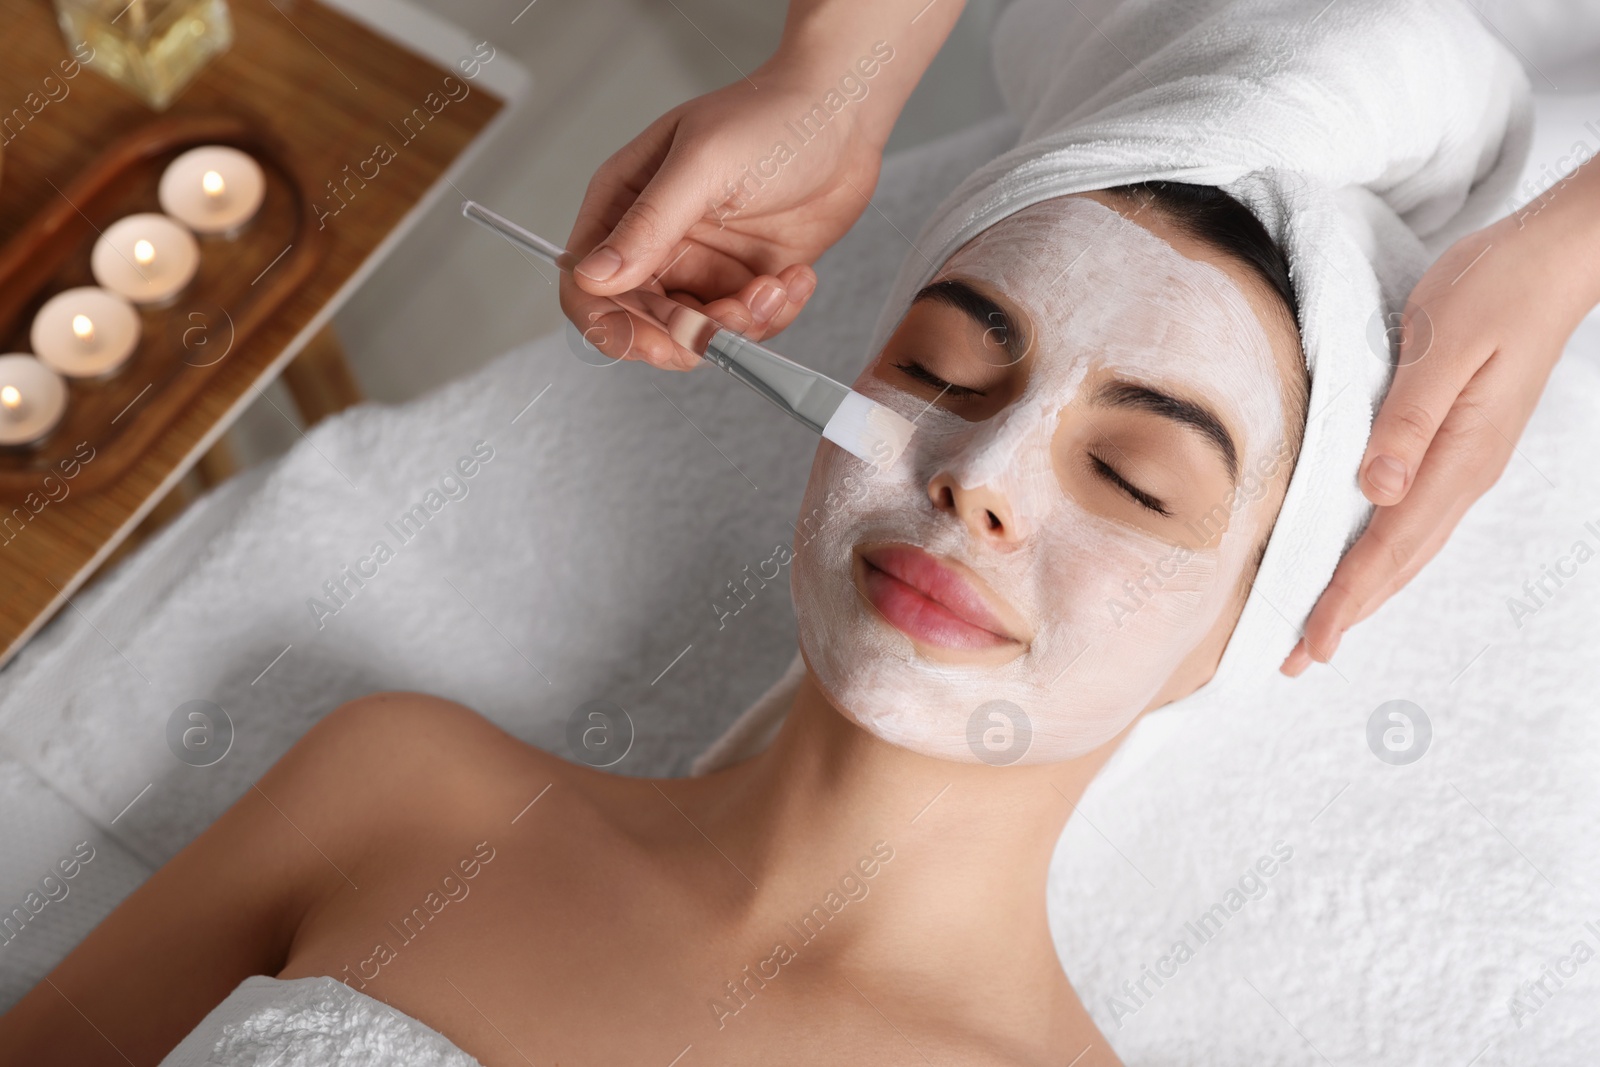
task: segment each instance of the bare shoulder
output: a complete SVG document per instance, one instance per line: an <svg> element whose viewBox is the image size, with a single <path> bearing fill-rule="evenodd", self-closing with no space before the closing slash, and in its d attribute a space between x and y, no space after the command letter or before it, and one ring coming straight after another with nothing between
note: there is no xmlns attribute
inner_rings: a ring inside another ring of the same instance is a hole
<svg viewBox="0 0 1600 1067"><path fill-rule="evenodd" d="M505 739L509 736L476 711L460 703L427 693L404 691L380 691L346 702L324 716L304 737L321 746L351 746L400 755L420 742L430 744L442 741L469 743L488 740L492 736Z"/></svg>
<svg viewBox="0 0 1600 1067"><path fill-rule="evenodd" d="M303 758L312 763L324 759L340 761L370 760L378 764L397 767L468 756L493 758L514 749L525 749L528 756L540 751L515 739L473 709L445 698L419 692L381 691L342 704L322 718L295 747L307 750Z"/></svg>
<svg viewBox="0 0 1600 1067"><path fill-rule="evenodd" d="M530 780L569 779L577 768L507 733L476 711L454 701L425 693L393 691L374 693L339 706L312 728L262 781L265 788L270 780L299 798L339 812L348 833L367 834L379 826L402 827L413 834L439 821L473 817L485 808L496 812L525 791Z"/></svg>
<svg viewBox="0 0 1600 1067"><path fill-rule="evenodd" d="M376 693L333 710L291 748L216 821L131 894L42 982L0 1020L0 1064L156 1062L244 977L278 972L297 944L307 917L331 902L375 896L406 865L448 854L454 863L462 840L477 841L482 827L511 818L536 785L566 778L575 767L519 741L463 705L418 693Z"/></svg>

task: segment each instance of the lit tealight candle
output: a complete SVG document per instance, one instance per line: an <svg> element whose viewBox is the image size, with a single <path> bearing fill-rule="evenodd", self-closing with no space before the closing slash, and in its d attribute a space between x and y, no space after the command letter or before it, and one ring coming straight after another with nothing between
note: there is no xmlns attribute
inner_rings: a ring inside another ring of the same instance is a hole
<svg viewBox="0 0 1600 1067"><path fill-rule="evenodd" d="M124 298L108 290L92 287L79 287L58 293L45 303L34 318L30 333L31 347L39 360L58 373L75 378L91 378L109 374L123 365L136 350L141 334L141 325L137 310Z"/></svg>
<svg viewBox="0 0 1600 1067"><path fill-rule="evenodd" d="M178 156L166 169L159 183L158 197L163 210L200 234L227 233L239 229L256 214L262 204L265 190L264 173L261 167L248 153L226 146L212 145L192 149Z"/></svg>
<svg viewBox="0 0 1600 1067"><path fill-rule="evenodd" d="M138 304L160 304L174 297L192 278L199 263L199 248L192 234L167 216L154 213L142 213L124 217L108 227L95 244L91 256L91 268L96 280L101 286Z"/></svg>
<svg viewBox="0 0 1600 1067"><path fill-rule="evenodd" d="M35 358L25 354L0 354L0 445L27 445L40 439L58 424L66 408L67 390L62 378Z"/></svg>

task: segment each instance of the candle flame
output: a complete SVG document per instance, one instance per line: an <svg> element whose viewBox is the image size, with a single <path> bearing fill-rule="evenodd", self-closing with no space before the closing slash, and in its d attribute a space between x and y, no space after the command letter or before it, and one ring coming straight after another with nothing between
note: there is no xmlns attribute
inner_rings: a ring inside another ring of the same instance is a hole
<svg viewBox="0 0 1600 1067"><path fill-rule="evenodd" d="M201 183L204 191L209 197L218 197L225 191L225 183L221 174L215 170L208 170L203 174Z"/></svg>
<svg viewBox="0 0 1600 1067"><path fill-rule="evenodd" d="M9 409L17 409L21 403L21 393L14 385L6 385L0 388L0 404Z"/></svg>
<svg viewBox="0 0 1600 1067"><path fill-rule="evenodd" d="M94 338L95 328L91 319L83 314L78 314L73 317L71 325L73 333L82 341L88 342Z"/></svg>
<svg viewBox="0 0 1600 1067"><path fill-rule="evenodd" d="M136 241L133 251L135 260L142 265L147 265L152 262L155 257L155 250L153 244L148 240L142 238Z"/></svg>

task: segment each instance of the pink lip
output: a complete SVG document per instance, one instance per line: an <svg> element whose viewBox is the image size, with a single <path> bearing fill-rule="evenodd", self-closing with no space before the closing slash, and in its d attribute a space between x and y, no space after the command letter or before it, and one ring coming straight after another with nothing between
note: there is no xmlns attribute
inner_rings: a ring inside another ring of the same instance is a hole
<svg viewBox="0 0 1600 1067"><path fill-rule="evenodd" d="M969 580L928 553L910 545L883 545L859 553L865 566L863 581L865 595L890 623L909 635L936 646L967 649L986 648L1021 643Z"/></svg>

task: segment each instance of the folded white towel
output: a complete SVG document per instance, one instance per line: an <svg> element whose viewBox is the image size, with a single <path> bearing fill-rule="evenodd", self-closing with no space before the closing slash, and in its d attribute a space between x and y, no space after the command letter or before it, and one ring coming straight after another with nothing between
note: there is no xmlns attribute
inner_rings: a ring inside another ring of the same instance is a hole
<svg viewBox="0 0 1600 1067"><path fill-rule="evenodd" d="M393 1067L480 1067L479 1062L432 1028L328 976L283 980L267 976L253 976L242 981L164 1060L159 1067Z"/></svg>

